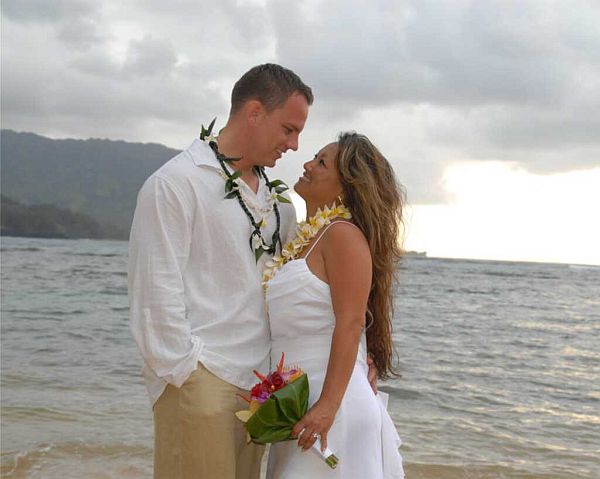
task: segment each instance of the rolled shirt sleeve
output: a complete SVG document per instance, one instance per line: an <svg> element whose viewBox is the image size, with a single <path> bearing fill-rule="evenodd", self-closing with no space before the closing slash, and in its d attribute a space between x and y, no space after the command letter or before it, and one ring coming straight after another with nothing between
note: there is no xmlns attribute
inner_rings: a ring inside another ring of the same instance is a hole
<svg viewBox="0 0 600 479"><path fill-rule="evenodd" d="M157 376L179 388L196 368L202 345L200 338L194 336L186 312L183 273L189 258L195 205L193 200L177 187L156 173L148 179L139 192L130 235L128 284L130 311L130 326L137 345L146 364Z"/></svg>

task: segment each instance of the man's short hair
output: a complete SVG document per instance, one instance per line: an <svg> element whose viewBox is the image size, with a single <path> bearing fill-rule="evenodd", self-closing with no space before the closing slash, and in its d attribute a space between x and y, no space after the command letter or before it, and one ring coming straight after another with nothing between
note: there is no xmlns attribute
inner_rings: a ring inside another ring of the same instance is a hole
<svg viewBox="0 0 600 479"><path fill-rule="evenodd" d="M313 96L311 88L304 84L298 75L288 69L276 64L267 63L253 67L236 82L232 91L231 100L231 114L236 113L247 100L258 100L265 108L269 112L283 105L293 93L298 93L304 96L309 106L313 103Z"/></svg>

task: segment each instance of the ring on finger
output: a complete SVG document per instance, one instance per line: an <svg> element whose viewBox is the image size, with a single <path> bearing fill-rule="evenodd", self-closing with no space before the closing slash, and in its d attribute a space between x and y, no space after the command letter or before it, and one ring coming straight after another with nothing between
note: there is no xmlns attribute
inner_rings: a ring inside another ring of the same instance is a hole
<svg viewBox="0 0 600 479"><path fill-rule="evenodd" d="M317 439L319 436L319 434L315 432L314 431L311 435L312 438Z"/></svg>

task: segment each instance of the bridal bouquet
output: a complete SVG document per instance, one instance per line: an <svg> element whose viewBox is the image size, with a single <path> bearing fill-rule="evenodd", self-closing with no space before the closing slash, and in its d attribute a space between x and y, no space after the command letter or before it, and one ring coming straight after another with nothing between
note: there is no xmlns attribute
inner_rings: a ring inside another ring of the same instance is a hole
<svg viewBox="0 0 600 479"><path fill-rule="evenodd" d="M291 435L294 425L306 414L308 407L309 387L307 375L299 368L284 368L284 353L281 358L276 370L265 376L254 370L255 375L261 380L251 389L250 398L242 397L249 405L249 409L236 412L236 416L245 424L248 441L263 444L295 439ZM322 453L320 441L318 438L311 448L332 468L336 468L339 460L328 448Z"/></svg>

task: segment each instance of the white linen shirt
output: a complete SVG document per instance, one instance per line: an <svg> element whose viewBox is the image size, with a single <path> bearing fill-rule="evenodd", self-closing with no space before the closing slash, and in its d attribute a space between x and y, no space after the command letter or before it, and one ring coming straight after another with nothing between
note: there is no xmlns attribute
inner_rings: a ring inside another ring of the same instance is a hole
<svg viewBox="0 0 600 479"><path fill-rule="evenodd" d="M267 254L257 264L249 244L252 226L236 199L225 199L224 180L219 173L221 168L214 153L206 143L196 139L190 147L170 160L147 179L139 192L129 241L129 273L128 277L131 329L144 361L143 373L152 405L159 398L168 382L179 388L197 367L198 361L221 379L244 389L250 389L255 381L252 370L269 371L270 335L261 283L261 274ZM291 204L278 203L281 217L281 237L284 244L293 234L296 225L294 209ZM275 214L271 212L267 226L263 228L263 236L269 244L276 225ZM257 205L267 206L265 181L261 178L255 198ZM241 181L241 187L254 194L246 184Z"/></svg>

